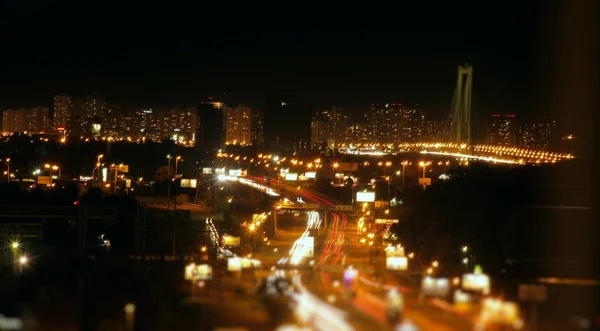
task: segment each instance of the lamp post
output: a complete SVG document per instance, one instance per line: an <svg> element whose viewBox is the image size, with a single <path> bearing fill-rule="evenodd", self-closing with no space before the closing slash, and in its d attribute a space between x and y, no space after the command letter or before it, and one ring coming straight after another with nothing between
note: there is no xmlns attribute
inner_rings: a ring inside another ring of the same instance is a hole
<svg viewBox="0 0 600 331"><path fill-rule="evenodd" d="M175 159L175 177L177 177L178 173L178 162L180 161L184 161L181 158L181 156L177 156Z"/></svg>
<svg viewBox="0 0 600 331"><path fill-rule="evenodd" d="M423 168L423 173L422 178L425 178L426 174L426 167L430 165L432 163L430 162L426 162L422 161L418 164ZM423 184L423 188L426 189L426 185L424 181Z"/></svg>
<svg viewBox="0 0 600 331"><path fill-rule="evenodd" d="M11 159L9 158L5 158L7 159L2 160L7 167L7 182L10 183L10 161Z"/></svg>
<svg viewBox="0 0 600 331"><path fill-rule="evenodd" d="M167 155L168 163L168 170L167 181L168 185L167 196L167 209L170 209L170 200L171 182L170 170L171 158L172 158L170 154Z"/></svg>
<svg viewBox="0 0 600 331"><path fill-rule="evenodd" d="M338 181L339 188L340 186L340 202L342 202L343 198L343 188ZM336 173L338 166L339 168L339 162L338 164L337 162L333 164L334 172L334 176L336 176L335 171Z"/></svg>
<svg viewBox="0 0 600 331"><path fill-rule="evenodd" d="M402 164L402 189L404 192L405 184L405 166L409 164L408 161L402 161L401 166Z"/></svg>
<svg viewBox="0 0 600 331"><path fill-rule="evenodd" d="M124 308L125 314L125 330L128 331L133 331L135 328L135 314L136 308L135 304L131 303L127 303Z"/></svg>
<svg viewBox="0 0 600 331"><path fill-rule="evenodd" d="M96 165L98 170L98 181L100 181L100 172L101 160L104 156L103 154L99 154L98 156L97 154L97 161ZM92 175L93 177L93 174Z"/></svg>

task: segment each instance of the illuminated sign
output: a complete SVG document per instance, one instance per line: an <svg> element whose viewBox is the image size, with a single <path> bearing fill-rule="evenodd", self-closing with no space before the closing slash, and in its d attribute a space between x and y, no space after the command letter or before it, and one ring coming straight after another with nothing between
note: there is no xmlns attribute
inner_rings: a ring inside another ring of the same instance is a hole
<svg viewBox="0 0 600 331"><path fill-rule="evenodd" d="M374 202L375 200L375 192L357 192L356 201L359 202Z"/></svg>
<svg viewBox="0 0 600 331"><path fill-rule="evenodd" d="M236 257L233 257L228 259L227 268L228 271L233 272L237 271L241 271L242 267L242 262L240 258Z"/></svg>
<svg viewBox="0 0 600 331"><path fill-rule="evenodd" d="M288 181L294 181L298 180L298 174L296 173L286 173L285 176L285 180Z"/></svg>
<svg viewBox="0 0 600 331"><path fill-rule="evenodd" d="M227 247L239 247L241 242L240 237L236 237L228 235L224 235L222 238L222 244Z"/></svg>
<svg viewBox="0 0 600 331"><path fill-rule="evenodd" d="M42 185L51 185L52 183L51 177L49 176L38 176L37 179L37 184Z"/></svg>
<svg viewBox="0 0 600 331"><path fill-rule="evenodd" d="M196 188L197 186L197 180L195 179L181 179L180 184L182 188Z"/></svg>
<svg viewBox="0 0 600 331"><path fill-rule="evenodd" d="M408 260L406 257L398 256L391 256L386 258L386 268L390 270L407 270L408 266Z"/></svg>
<svg viewBox="0 0 600 331"><path fill-rule="evenodd" d="M204 167L202 170L202 173L205 174L212 174L213 170L212 168L208 168Z"/></svg>
<svg viewBox="0 0 600 331"><path fill-rule="evenodd" d="M240 169L230 169L229 172L229 176L242 176L242 170Z"/></svg>
<svg viewBox="0 0 600 331"><path fill-rule="evenodd" d="M483 292L484 294L489 292L490 288L490 280L488 275L481 273L474 273L472 274L464 274L462 278L462 286L464 290L479 291Z"/></svg>
<svg viewBox="0 0 600 331"><path fill-rule="evenodd" d="M316 177L316 172L312 171L314 172L307 172L305 173L305 177L311 179L315 179Z"/></svg>
<svg viewBox="0 0 600 331"><path fill-rule="evenodd" d="M218 175L225 175L225 168L216 168L215 170L215 174Z"/></svg>
<svg viewBox="0 0 600 331"><path fill-rule="evenodd" d="M206 264L198 265L191 263L186 266L184 276L185 280L189 281L200 280L208 280L212 279L212 273L213 271L212 266Z"/></svg>
<svg viewBox="0 0 600 331"><path fill-rule="evenodd" d="M428 276L423 278L421 288L422 286L422 293L428 296L442 297L446 297L450 292L449 281L447 278L435 278Z"/></svg>
<svg viewBox="0 0 600 331"><path fill-rule="evenodd" d="M394 224L399 222L398 219L375 219L375 224Z"/></svg>

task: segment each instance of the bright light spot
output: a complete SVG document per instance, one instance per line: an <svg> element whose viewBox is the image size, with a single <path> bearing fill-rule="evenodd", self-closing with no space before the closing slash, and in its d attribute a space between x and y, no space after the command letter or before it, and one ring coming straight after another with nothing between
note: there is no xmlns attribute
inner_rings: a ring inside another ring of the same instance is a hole
<svg viewBox="0 0 600 331"><path fill-rule="evenodd" d="M132 314L134 313L136 308L135 304L130 303L125 305L124 309L127 314Z"/></svg>

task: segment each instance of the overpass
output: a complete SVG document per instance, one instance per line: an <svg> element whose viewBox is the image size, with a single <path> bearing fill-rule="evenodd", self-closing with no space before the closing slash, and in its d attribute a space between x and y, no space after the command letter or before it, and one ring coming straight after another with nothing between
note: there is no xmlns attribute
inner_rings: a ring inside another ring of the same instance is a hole
<svg viewBox="0 0 600 331"><path fill-rule="evenodd" d="M353 206L349 205L343 205L327 206L316 204L284 204L276 205L275 210L301 211L317 211L323 214L322 218L324 223L325 229L327 229L329 224L329 214L334 213L353 213ZM276 212L272 214L275 234L277 230L277 214Z"/></svg>
<svg viewBox="0 0 600 331"><path fill-rule="evenodd" d="M74 221L77 229L78 254L85 254L87 226L89 221L103 221L112 224L116 224L117 218L117 213L116 208L110 207L57 206L0 206L0 242L14 240L22 238L35 239L43 239L43 233L44 223L53 220L65 220Z"/></svg>

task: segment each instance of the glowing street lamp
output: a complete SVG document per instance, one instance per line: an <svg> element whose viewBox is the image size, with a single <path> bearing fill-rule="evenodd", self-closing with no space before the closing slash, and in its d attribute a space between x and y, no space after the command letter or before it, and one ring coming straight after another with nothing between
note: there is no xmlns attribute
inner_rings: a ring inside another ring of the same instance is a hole
<svg viewBox="0 0 600 331"><path fill-rule="evenodd" d="M28 262L28 258L25 256L21 256L19 259L19 264L22 265L26 265Z"/></svg>
<svg viewBox="0 0 600 331"><path fill-rule="evenodd" d="M7 158L3 160L0 159L7 167L7 180L9 184L10 182L11 177L10 166L10 158Z"/></svg>

